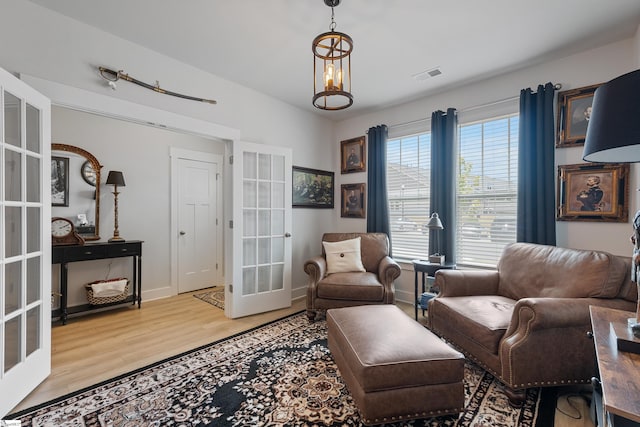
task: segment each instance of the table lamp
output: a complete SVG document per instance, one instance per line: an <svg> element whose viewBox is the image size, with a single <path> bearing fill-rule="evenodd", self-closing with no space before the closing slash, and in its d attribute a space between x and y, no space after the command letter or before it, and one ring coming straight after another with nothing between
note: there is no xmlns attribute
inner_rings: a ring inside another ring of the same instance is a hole
<svg viewBox="0 0 640 427"><path fill-rule="evenodd" d="M438 237L439 231L444 229L443 225L437 213L433 213L431 216L429 221L425 226L430 230L434 230L433 237L434 235L434 246L436 251L433 255L429 255L429 263L444 264L445 260L445 256L440 253L439 239Z"/></svg>
<svg viewBox="0 0 640 427"><path fill-rule="evenodd" d="M106 184L114 186L114 231L113 237L108 240L108 242L122 242L125 240L120 237L119 233L118 222L118 186L125 187L125 182L124 177L122 172L118 171L110 171L107 178Z"/></svg>
<svg viewBox="0 0 640 427"><path fill-rule="evenodd" d="M591 118L587 130L583 154L583 160L593 162L615 162L632 163L640 161L640 69L618 77L602 85L595 91L592 106ZM635 318L630 318L627 325L613 325L616 333L618 349L640 353L640 299L637 306ZM633 221L634 234L630 237L633 245L632 278L640 292L640 209L635 215Z"/></svg>

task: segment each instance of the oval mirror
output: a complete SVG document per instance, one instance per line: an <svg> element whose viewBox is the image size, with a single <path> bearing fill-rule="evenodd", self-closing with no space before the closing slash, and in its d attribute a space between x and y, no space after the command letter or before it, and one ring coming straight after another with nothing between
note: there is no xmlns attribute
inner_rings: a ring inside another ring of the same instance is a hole
<svg viewBox="0 0 640 427"><path fill-rule="evenodd" d="M89 152L81 148L66 144L52 143L51 163L52 216L67 218L73 222L78 232L86 241L99 240L100 171L102 167L96 158Z"/></svg>

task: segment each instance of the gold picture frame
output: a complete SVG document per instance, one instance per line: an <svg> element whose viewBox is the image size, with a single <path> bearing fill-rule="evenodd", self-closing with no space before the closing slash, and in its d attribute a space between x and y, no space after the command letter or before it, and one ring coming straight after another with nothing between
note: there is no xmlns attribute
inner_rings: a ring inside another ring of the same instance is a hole
<svg viewBox="0 0 640 427"><path fill-rule="evenodd" d="M360 183L356 184L341 184L341 217L362 218L366 218L366 202L365 183Z"/></svg>
<svg viewBox="0 0 640 427"><path fill-rule="evenodd" d="M584 164L562 165L558 166L557 197L557 219L568 221L595 221L628 222L629 164L625 163L594 163L592 164Z"/></svg>
<svg viewBox="0 0 640 427"><path fill-rule="evenodd" d="M597 84L560 92L558 95L557 116L557 129L556 148L563 148L583 145L585 140L587 128L590 117L591 108L595 91L603 83Z"/></svg>
<svg viewBox="0 0 640 427"><path fill-rule="evenodd" d="M352 138L347 140L341 141L341 172L342 174L366 171L366 159L365 136L359 136L361 137Z"/></svg>

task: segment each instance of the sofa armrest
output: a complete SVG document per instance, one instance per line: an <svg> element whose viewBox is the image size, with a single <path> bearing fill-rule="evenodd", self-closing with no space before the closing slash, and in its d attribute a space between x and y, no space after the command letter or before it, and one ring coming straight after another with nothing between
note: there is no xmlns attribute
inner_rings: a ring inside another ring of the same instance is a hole
<svg viewBox="0 0 640 427"><path fill-rule="evenodd" d="M380 262L378 266L378 280L381 282L385 289L385 299L384 303L391 304L395 302L395 289L394 280L399 277L401 273L401 269L398 263L389 256L385 256Z"/></svg>
<svg viewBox="0 0 640 427"><path fill-rule="evenodd" d="M304 271L309 277L309 283L314 285L325 277L327 269L326 259L322 256L315 256L305 262L304 267Z"/></svg>
<svg viewBox="0 0 640 427"><path fill-rule="evenodd" d="M593 341L586 336L591 329L589 306L594 305L633 311L635 303L620 299L582 298L526 298L517 301L510 324L500 344L499 353L502 366L501 376L508 385L516 389L545 385L557 385L586 382L596 373L595 355ZM551 353L555 357L548 357Z"/></svg>
<svg viewBox="0 0 640 427"><path fill-rule="evenodd" d="M434 286L439 289L438 297L468 296L473 295L496 295L498 290L499 275L497 271L491 270L443 270L436 271Z"/></svg>
<svg viewBox="0 0 640 427"><path fill-rule="evenodd" d="M631 302L621 299L581 298L523 298L516 303L510 325L505 334L506 338L520 330L523 334L527 330L529 334L534 331L555 328L565 328L577 326L584 326L590 329L590 319L589 306L594 305L623 310L633 310L636 306Z"/></svg>
<svg viewBox="0 0 640 427"><path fill-rule="evenodd" d="M401 273L401 269L398 263L390 257L386 255L381 261L378 267L378 280L385 286L392 284L395 279L399 277Z"/></svg>

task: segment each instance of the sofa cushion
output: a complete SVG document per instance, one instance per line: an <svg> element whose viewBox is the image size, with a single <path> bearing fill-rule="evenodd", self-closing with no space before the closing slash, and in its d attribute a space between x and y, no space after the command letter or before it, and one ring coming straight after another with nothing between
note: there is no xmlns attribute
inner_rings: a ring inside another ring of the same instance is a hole
<svg viewBox="0 0 640 427"><path fill-rule="evenodd" d="M317 295L319 298L343 300L370 301L382 301L384 296L384 288L375 274L367 272L336 273L327 276L317 283Z"/></svg>
<svg viewBox="0 0 640 427"><path fill-rule="evenodd" d="M562 248L554 246L523 243L512 243L505 248L498 264L500 277L499 294L516 300L527 297L577 298L587 297L606 298L615 298L619 292L628 270L623 259L602 251L581 250Z"/></svg>
<svg viewBox="0 0 640 427"><path fill-rule="evenodd" d="M361 237L335 242L322 242L326 256L327 268L327 274L346 272L363 272L365 271L361 258L361 247L360 249Z"/></svg>
<svg viewBox="0 0 640 427"><path fill-rule="evenodd" d="M436 298L430 303L438 305L437 310L439 318L443 318L456 325L459 332L466 335L468 339L475 342L493 354L497 354L500 341L504 335L510 323L514 308L517 301L508 298L495 295L477 295L471 296Z"/></svg>

